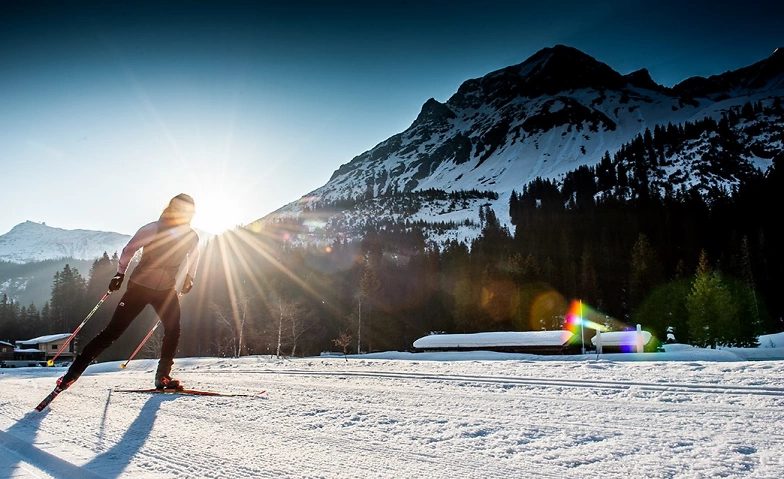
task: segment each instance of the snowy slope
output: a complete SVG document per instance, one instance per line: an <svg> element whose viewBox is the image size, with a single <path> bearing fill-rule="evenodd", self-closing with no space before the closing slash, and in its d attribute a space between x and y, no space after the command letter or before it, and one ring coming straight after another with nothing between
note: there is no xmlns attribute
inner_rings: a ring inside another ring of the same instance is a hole
<svg viewBox="0 0 784 479"><path fill-rule="evenodd" d="M432 240L469 239L478 235L479 208L491 206L500 222L513 230L508 213L509 196L537 178L559 180L582 165L595 166L605 154L612 155L647 129L698 121L705 118L721 119L721 114L750 102L775 102L784 97L784 53L777 51L770 57L745 68L704 79L692 78L670 89L656 84L644 70L623 76L609 66L573 48L559 45L541 50L526 61L465 82L445 104L430 98L410 127L339 167L326 184L259 220L253 227L269 227L284 218L297 218L307 223L316 217L316 227L306 224L311 234L318 227L344 237L360 237L362 224L382 213L384 218L393 217L397 202L410 201L410 195L432 189L453 192L474 190L495 192L497 198L474 201L457 211L467 224L452 227L448 234L428 232ZM709 137L685 146L683 151L669 158L657 181L687 187L698 185L725 187L729 192L737 183L736 177L708 177L700 172L698 159L708 150ZM437 211L455 213L439 205L435 212L425 204L420 212L402 219L414 221L426 218L433 224L447 220ZM781 146L776 132L746 139L770 151ZM763 172L771 165L771 160L752 156L740 160Z"/></svg>
<svg viewBox="0 0 784 479"><path fill-rule="evenodd" d="M347 358L306 358L287 360L266 357L177 359L174 367L178 377L192 387L250 393L266 390L262 398L232 398L157 396L117 392L112 389L150 387L156 361L134 360L125 371L115 362L94 365L44 413L31 411L62 372L61 368L0 369L0 476L16 478L380 478L578 478L677 478L735 477L775 479L784 476L784 439L780 423L784 397L784 361L747 361L738 353L681 347L678 352L622 355L546 357L494 353L415 354L391 353Z"/></svg>
<svg viewBox="0 0 784 479"><path fill-rule="evenodd" d="M64 258L70 258L90 260L100 258L105 251L110 256L116 252L119 254L131 236L117 233L77 229L78 230L67 230L48 226L44 223L39 223L28 221L15 226L7 233L0 236L0 260L18 263L24 263Z"/></svg>

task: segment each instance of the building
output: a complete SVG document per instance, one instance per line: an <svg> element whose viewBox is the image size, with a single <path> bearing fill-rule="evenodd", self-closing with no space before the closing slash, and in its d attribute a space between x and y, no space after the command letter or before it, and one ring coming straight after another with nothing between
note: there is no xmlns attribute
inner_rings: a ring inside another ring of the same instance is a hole
<svg viewBox="0 0 784 479"><path fill-rule="evenodd" d="M414 350L420 352L461 351L488 351L547 355L552 354L580 354L580 341L570 331L558 330L555 331L499 332L487 332L464 334L434 334L417 339L413 344Z"/></svg>
<svg viewBox="0 0 784 479"><path fill-rule="evenodd" d="M9 343L0 341L0 367L4 368L21 367L31 367L42 366L46 364L44 357L45 353L36 349L21 349Z"/></svg>
<svg viewBox="0 0 784 479"><path fill-rule="evenodd" d="M629 331L598 332L591 340L591 342L598 352L603 353L648 352L656 352L658 349L658 343L649 331L638 330L627 330Z"/></svg>
<svg viewBox="0 0 784 479"><path fill-rule="evenodd" d="M13 359L24 360L32 359L46 361L52 359L70 336L72 335L68 333L62 333L37 337L29 340L16 342L16 348ZM74 344L72 341L67 348L61 352L57 359L64 362L72 360L76 355L74 349Z"/></svg>
<svg viewBox="0 0 784 479"><path fill-rule="evenodd" d="M0 340L0 361L5 360L10 360L14 358L14 345Z"/></svg>

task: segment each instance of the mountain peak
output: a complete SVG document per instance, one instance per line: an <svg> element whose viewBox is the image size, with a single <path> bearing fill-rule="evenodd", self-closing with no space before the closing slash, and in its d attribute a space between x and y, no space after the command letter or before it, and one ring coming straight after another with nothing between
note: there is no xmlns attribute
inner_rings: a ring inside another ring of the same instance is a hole
<svg viewBox="0 0 784 479"><path fill-rule="evenodd" d="M772 55L767 59L767 63L777 65L780 70L782 69L782 65L784 65L784 47L780 47L775 49Z"/></svg>
<svg viewBox="0 0 784 479"><path fill-rule="evenodd" d="M575 64L583 62L598 62L594 58L578 49L562 44L557 44L551 47L546 47L540 50L522 63L525 65L531 63L538 63L543 61L547 61L555 59L557 61L567 61L574 62Z"/></svg>
<svg viewBox="0 0 784 479"><path fill-rule="evenodd" d="M673 89L676 94L698 98L709 98L713 100L719 100L726 99L729 95L750 95L758 92L784 89L784 48L777 48L770 56L749 66L717 75L713 75L707 78L699 77L691 77L674 86Z"/></svg>
<svg viewBox="0 0 784 479"><path fill-rule="evenodd" d="M449 119L456 118L456 114L446 105L430 97L423 105L420 113L413 124L431 123L435 123L439 124L444 122Z"/></svg>
<svg viewBox="0 0 784 479"><path fill-rule="evenodd" d="M5 234L7 235L12 233L17 234L34 234L34 232L39 232L45 229L50 228L45 222L39 222L27 220L14 226ZM1 238L6 235L0 235L0 239Z"/></svg>
<svg viewBox="0 0 784 479"><path fill-rule="evenodd" d="M777 67L784 51L780 48L772 57L751 66L698 82L694 89L680 90L656 84L646 68L624 75L573 47L558 45L542 49L523 62L465 81L445 104L432 98L423 104L413 125L336 169L328 183L310 194L320 198L319 211L294 202L263 218L260 224L287 217L315 214L325 226L318 234L358 237L381 224L378 212L387 211L392 221L417 221L427 217L435 225L428 234L437 242L473 237L481 231L476 222L482 208L492 206L500 222L510 227L510 194L536 179L560 181L579 167L596 165L657 125L677 125L710 117L717 120L726 108L741 108L748 100L749 92L769 92L772 97L781 98L781 68ZM666 160L686 173L674 176L666 181L690 188L694 178L704 179L700 170L676 152ZM767 144L761 147L767 158L776 147ZM773 128L766 119L760 128ZM707 90L713 97L695 95ZM444 198L437 195L457 195Z"/></svg>
<svg viewBox="0 0 784 479"><path fill-rule="evenodd" d="M552 47L543 48L522 63L504 68L490 73L481 78L469 80L463 83L455 94L448 100L447 105L461 108L480 105L490 97L496 106L517 97L534 98L587 88L600 89L621 89L626 85L626 81L622 75L603 63L573 47L558 44Z"/></svg>
<svg viewBox="0 0 784 479"><path fill-rule="evenodd" d="M631 85L644 88L655 91L660 91L664 88L653 80L649 72L645 67L641 69L630 73L624 77L628 82Z"/></svg>
<svg viewBox="0 0 784 479"><path fill-rule="evenodd" d="M554 94L565 91L586 88L622 88L624 83L623 77L613 69L589 55L575 48L563 45L556 45L552 47L542 49L517 67L520 75L526 78L527 88L538 94Z"/></svg>

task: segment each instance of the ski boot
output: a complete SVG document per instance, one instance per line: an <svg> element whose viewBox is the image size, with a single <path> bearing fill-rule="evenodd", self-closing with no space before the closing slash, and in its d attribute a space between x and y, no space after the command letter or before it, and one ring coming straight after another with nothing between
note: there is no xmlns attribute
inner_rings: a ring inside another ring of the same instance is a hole
<svg viewBox="0 0 784 479"><path fill-rule="evenodd" d="M174 379L169 376L165 376L155 379L155 388L159 390L180 390L184 389L179 380Z"/></svg>
<svg viewBox="0 0 784 479"><path fill-rule="evenodd" d="M70 380L66 382L64 380L65 376L61 376L61 377L57 379L56 384L57 388L61 391L68 389L76 380L76 378Z"/></svg>

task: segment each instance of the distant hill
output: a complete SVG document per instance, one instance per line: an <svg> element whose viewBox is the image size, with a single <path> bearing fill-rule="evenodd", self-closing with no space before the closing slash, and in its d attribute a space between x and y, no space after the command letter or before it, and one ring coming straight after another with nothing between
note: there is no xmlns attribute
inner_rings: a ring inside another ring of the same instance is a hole
<svg viewBox="0 0 784 479"><path fill-rule="evenodd" d="M111 257L115 252L119 255L131 236L111 232L84 230L69 230L47 226L45 223L27 221L14 227L7 233L0 236L0 299L4 293L10 299L24 306L34 303L40 308L50 298L53 279L55 273L62 270L66 264L77 269L83 277L88 278L92 263L106 252Z"/></svg>
<svg viewBox="0 0 784 479"><path fill-rule="evenodd" d="M13 301L25 306L33 302L39 307L50 299L52 282L55 273L62 270L66 264L77 269L84 278L88 279L93 262L105 253L112 257L115 253L119 256L132 236L111 232L78 229L72 230L51 227L43 223L28 221L17 225L4 235L0 235L0 299L4 293ZM203 247L214 235L197 230Z"/></svg>
<svg viewBox="0 0 784 479"><path fill-rule="evenodd" d="M69 230L47 226L45 223L27 221L14 227L7 233L0 236L0 261L4 261L16 263L27 263L66 258L72 258L82 260L93 260L102 256L105 251L111 257L116 251L119 255L131 236L118 233L78 229L74 230Z"/></svg>

